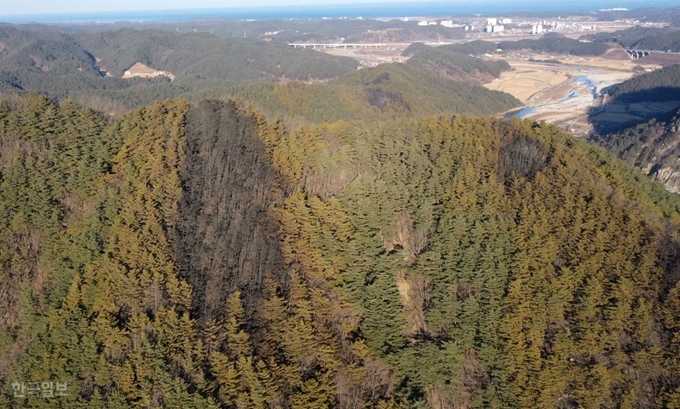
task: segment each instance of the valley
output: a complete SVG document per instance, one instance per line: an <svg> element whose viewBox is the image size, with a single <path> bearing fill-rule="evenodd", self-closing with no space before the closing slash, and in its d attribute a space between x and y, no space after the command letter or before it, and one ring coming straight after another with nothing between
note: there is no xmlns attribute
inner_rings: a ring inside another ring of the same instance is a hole
<svg viewBox="0 0 680 409"><path fill-rule="evenodd" d="M636 63L632 60L628 61L614 60L603 57L591 57L587 58L567 56L543 55L531 55L532 62L529 58L505 57L494 57L508 62L514 70L504 72L499 78L484 85L489 89L506 92L521 100L525 106L518 111L513 111L513 115L538 121L542 120L559 126L577 136L587 136L592 130L589 117L592 110L601 108L606 100L606 90L634 76ZM542 61L559 61L559 63L548 63Z"/></svg>
<svg viewBox="0 0 680 409"><path fill-rule="evenodd" d="M612 49L601 56L580 56L523 52L498 53L481 56L485 60L507 62L513 68L501 74L499 78L489 80L483 84L487 89L511 94L525 105L506 114L554 124L576 136L586 137L592 133L595 125L591 124L593 112L603 113L593 120L624 124L661 112L665 112L674 107L674 103L627 105L623 106L614 104L604 107L608 103L606 94L609 89L641 73L654 71L665 65L680 63L680 56L672 54L657 54L641 59L633 59L622 48L612 45ZM396 62L403 63L410 59L402 54L406 48L402 45L396 46L387 45L379 48L353 49L323 49L319 51L333 55L353 58L359 62L360 68L372 67ZM450 44L427 43L431 46L436 47Z"/></svg>
<svg viewBox="0 0 680 409"><path fill-rule="evenodd" d="M534 41L537 37L525 28L545 25L550 31L566 38L588 42L585 38L605 38L637 28L638 21L628 20L595 21L589 17L575 15L554 20L525 18L514 19L507 30L497 33L467 31L468 28L484 24L479 18L460 19L455 22L466 30L461 38L431 39L418 41L433 47L450 47L463 46L471 41L482 41L490 45L499 44L499 49L475 54L479 58L491 61L505 61L512 67L497 78L486 78L482 82L487 89L509 93L523 103L523 107L510 111L504 114L554 124L578 137L586 137L592 134L595 128L618 126L641 121L680 106L680 102L629 104L609 104L607 93L611 88L642 73L654 71L662 67L680 63L680 53L653 52L640 58L628 52L617 42L608 43L609 49L601 55L575 55L571 53L545 53L528 50L502 50L501 45L510 42L523 43ZM318 51L333 55L354 58L359 64L359 68L375 67L384 64L407 62L410 56L403 55L408 48L402 43L390 43L394 31L374 32L370 30L374 38L384 39L385 43L379 47L357 48L319 48ZM653 31L665 26L660 23L649 23L641 29Z"/></svg>

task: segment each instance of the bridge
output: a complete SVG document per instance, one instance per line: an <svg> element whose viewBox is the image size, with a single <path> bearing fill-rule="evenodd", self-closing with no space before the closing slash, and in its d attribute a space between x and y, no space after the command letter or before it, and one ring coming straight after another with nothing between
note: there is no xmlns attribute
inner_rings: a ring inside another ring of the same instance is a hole
<svg viewBox="0 0 680 409"><path fill-rule="evenodd" d="M637 59L645 57L650 55L651 54L680 54L680 53L668 51L652 50L642 50L626 49L626 51L633 59Z"/></svg>
<svg viewBox="0 0 680 409"><path fill-rule="evenodd" d="M366 48L373 48L390 47L394 48L401 47L407 47L411 45L411 43L289 43L288 45L294 48L310 48L315 49L317 48L324 49L345 48L343 49L351 48L355 49Z"/></svg>
<svg viewBox="0 0 680 409"><path fill-rule="evenodd" d="M642 58L646 56L648 56L655 51L641 50L634 50L628 49L627 52L633 59L637 59ZM655 53L660 53L660 51L656 51L657 52Z"/></svg>

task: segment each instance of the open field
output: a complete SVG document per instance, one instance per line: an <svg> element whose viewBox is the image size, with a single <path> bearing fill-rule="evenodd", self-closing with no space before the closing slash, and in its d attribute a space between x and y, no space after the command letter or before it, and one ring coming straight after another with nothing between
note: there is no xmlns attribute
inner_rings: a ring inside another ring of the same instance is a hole
<svg viewBox="0 0 680 409"><path fill-rule="evenodd" d="M541 91L555 87L567 81L569 77L565 72L557 67L553 68L544 64L538 64L515 62L508 61L515 70L503 73L500 78L493 81L485 85L487 89L506 92L511 94L521 101L526 102L533 96Z"/></svg>
<svg viewBox="0 0 680 409"><path fill-rule="evenodd" d="M603 57L589 57L591 58L532 54L532 58L537 62L530 61L526 58L518 58L498 56L493 59L503 59L511 65L513 71L504 72L500 78L485 85L488 89L506 92L527 103L542 103L561 98L567 95L570 88L570 80L573 76L585 73L589 75L596 75L601 87L621 82L633 76L633 69L637 65L634 60L615 60ZM562 64L554 64L539 62L549 60L558 60Z"/></svg>
<svg viewBox="0 0 680 409"><path fill-rule="evenodd" d="M653 53L649 55L636 61L642 65L648 66L649 65L656 65L667 66L671 65L680 64L680 54L676 53Z"/></svg>

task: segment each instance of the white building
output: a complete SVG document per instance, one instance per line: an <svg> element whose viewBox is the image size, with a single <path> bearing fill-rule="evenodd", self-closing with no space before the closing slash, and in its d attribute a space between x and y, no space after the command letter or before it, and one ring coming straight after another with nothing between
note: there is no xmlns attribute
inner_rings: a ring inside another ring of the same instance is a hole
<svg viewBox="0 0 680 409"><path fill-rule="evenodd" d="M498 19L496 18L487 18L487 26L494 26L498 24Z"/></svg>
<svg viewBox="0 0 680 409"><path fill-rule="evenodd" d="M452 20L444 20L439 23L444 27L450 28L454 27L454 24Z"/></svg>

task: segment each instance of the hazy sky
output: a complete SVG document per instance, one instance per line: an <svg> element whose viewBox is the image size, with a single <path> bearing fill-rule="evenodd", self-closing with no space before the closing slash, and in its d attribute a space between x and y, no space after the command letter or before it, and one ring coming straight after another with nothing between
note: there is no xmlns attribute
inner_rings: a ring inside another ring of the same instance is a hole
<svg viewBox="0 0 680 409"><path fill-rule="evenodd" d="M297 5L312 4L318 5L329 4L386 3L405 2L414 3L419 0L107 0L0 0L0 22L3 15L68 13L81 12L156 10L187 9L246 7ZM441 2L451 6L476 4L480 6L511 5L515 8L529 10L531 5L540 4L546 2L553 3L558 9L560 4L568 4L553 0L423 0L429 2ZM582 4L589 4L595 7L612 7L627 6L640 7L644 6L667 7L677 7L679 0L572 0Z"/></svg>
<svg viewBox="0 0 680 409"><path fill-rule="evenodd" d="M151 10L188 9L239 7L310 4L331 4L370 3L409 1L413 3L413 0L289 0L157 0L111 0L107 1L87 0L0 0L0 15L19 14L36 14L82 12L97 11ZM449 0L448 3L467 2L464 0Z"/></svg>

